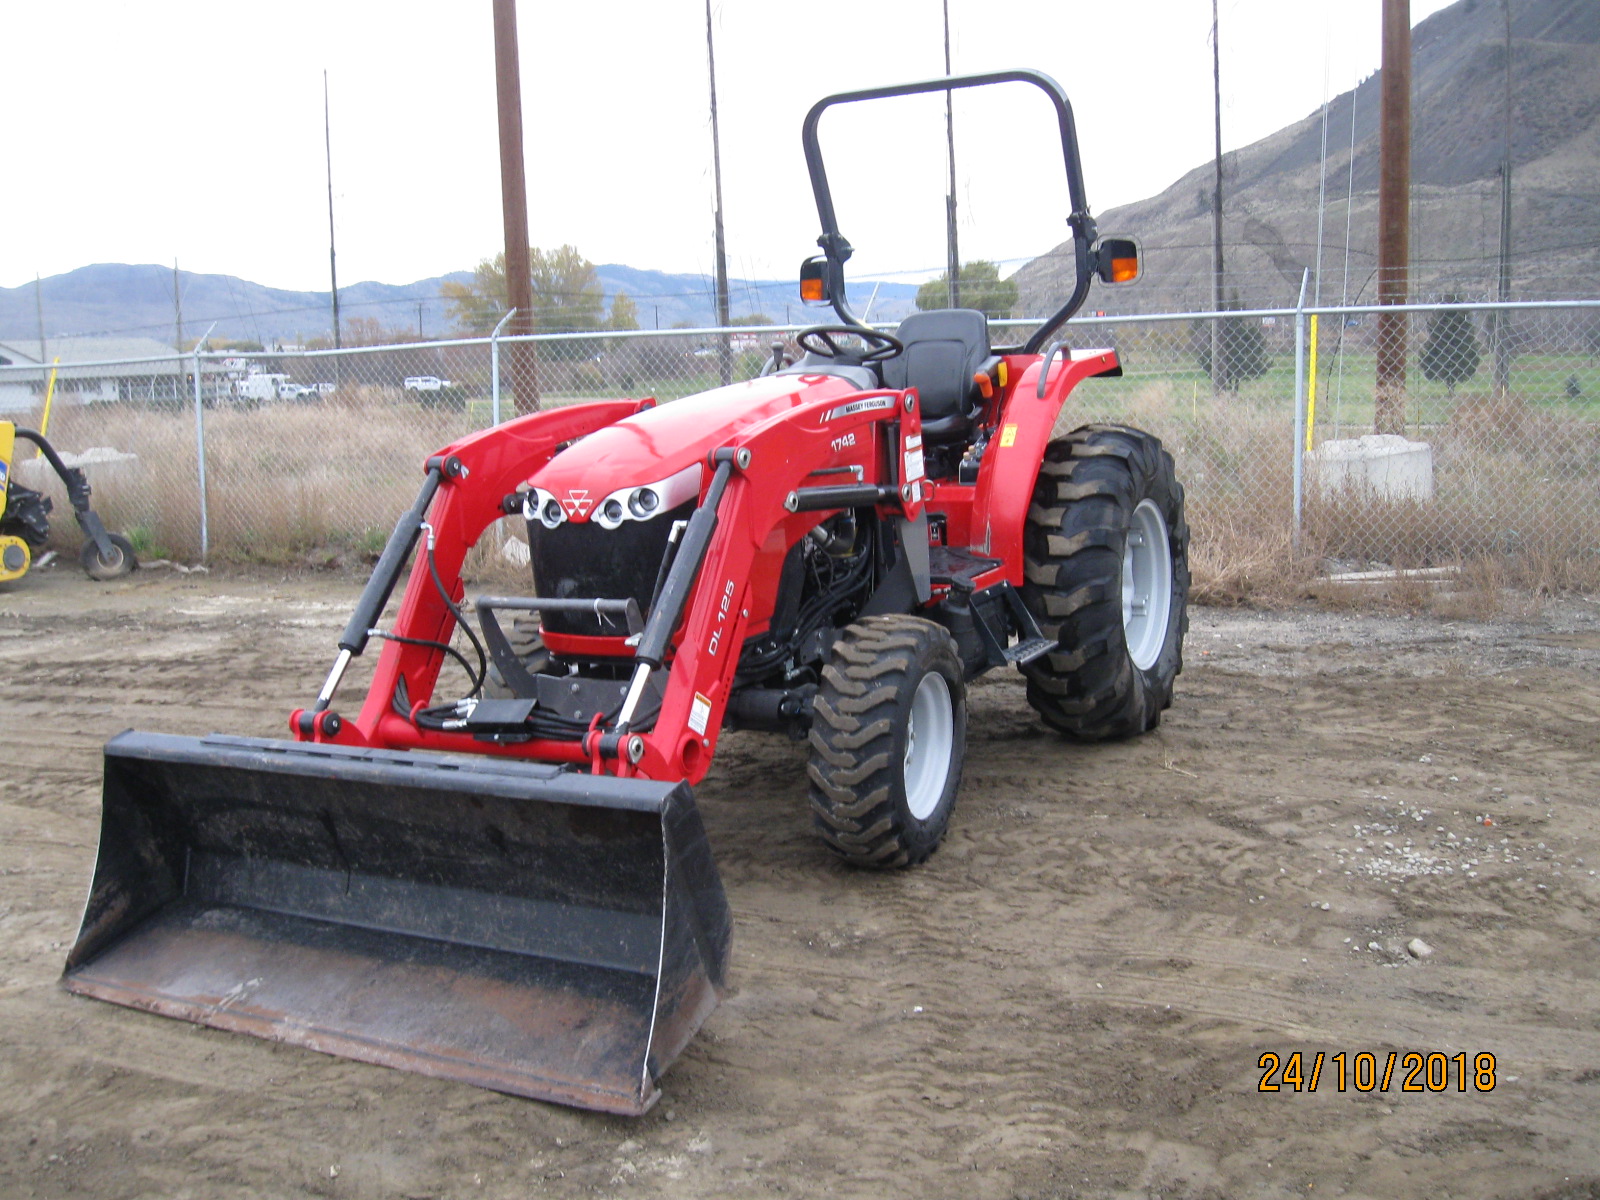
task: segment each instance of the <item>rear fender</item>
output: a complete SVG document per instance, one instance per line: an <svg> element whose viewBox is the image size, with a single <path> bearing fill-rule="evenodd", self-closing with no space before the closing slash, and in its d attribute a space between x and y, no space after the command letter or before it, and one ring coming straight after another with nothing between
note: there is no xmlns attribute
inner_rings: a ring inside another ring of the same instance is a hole
<svg viewBox="0 0 1600 1200"><path fill-rule="evenodd" d="M462 597L461 566L469 550L491 523L505 515L501 502L559 451L562 445L646 408L654 401L620 400L598 402L532 414L468 436L444 448L433 458L457 458L463 470L443 480L427 516L434 542L434 562L443 583L457 603ZM315 740L358 745L395 745L379 736L380 726L402 680L411 704L431 699L443 656L434 649L386 641L359 718L341 723L338 734L328 738L319 730ZM418 548L392 628L404 637L447 642L454 622L429 574L426 541Z"/></svg>
<svg viewBox="0 0 1600 1200"><path fill-rule="evenodd" d="M1063 404L1069 394L1083 379L1107 373L1118 366L1116 354L1108 349L1065 359L1052 359L1045 382L1044 395L1039 397L1039 375L1044 366L1044 356L1007 356L1009 374L1013 382L1001 405L997 426L984 455L975 492L970 535L972 547L1001 561L1007 580L1017 587L1024 583L1023 533L1039 468Z"/></svg>

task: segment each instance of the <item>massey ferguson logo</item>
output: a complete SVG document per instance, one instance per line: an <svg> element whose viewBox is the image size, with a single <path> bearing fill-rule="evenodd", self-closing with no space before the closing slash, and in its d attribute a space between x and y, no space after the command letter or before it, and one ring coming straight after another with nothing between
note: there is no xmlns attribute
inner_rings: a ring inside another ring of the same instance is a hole
<svg viewBox="0 0 1600 1200"><path fill-rule="evenodd" d="M574 517L585 516L593 503L587 490L573 490L568 492L563 505L569 515Z"/></svg>

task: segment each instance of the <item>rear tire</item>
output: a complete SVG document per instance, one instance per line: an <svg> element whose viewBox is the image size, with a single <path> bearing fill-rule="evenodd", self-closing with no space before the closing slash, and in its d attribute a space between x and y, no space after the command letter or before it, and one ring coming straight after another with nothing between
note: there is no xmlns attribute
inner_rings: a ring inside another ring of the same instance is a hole
<svg viewBox="0 0 1600 1200"><path fill-rule="evenodd" d="M827 845L854 865L883 869L922 863L936 850L946 830L960 784L966 736L964 674L955 642L944 628L924 619L901 615L869 616L842 630L832 648L814 704L808 771L814 823Z"/></svg>
<svg viewBox="0 0 1600 1200"><path fill-rule="evenodd" d="M110 581L127 575L138 567L135 551L130 541L119 534L107 533L107 537L112 547L113 553L109 559L102 557L96 544L91 540L84 545L80 555L80 561L90 578L99 581Z"/></svg>
<svg viewBox="0 0 1600 1200"><path fill-rule="evenodd" d="M1021 596L1045 634L1058 640L1057 649L1023 667L1029 702L1051 728L1080 739L1094 741L1133 736L1154 728L1172 700L1174 679L1181 670L1190 578L1183 489L1176 479L1172 459L1154 436L1125 426L1092 424L1048 444L1037 480L1025 530L1025 583Z"/></svg>

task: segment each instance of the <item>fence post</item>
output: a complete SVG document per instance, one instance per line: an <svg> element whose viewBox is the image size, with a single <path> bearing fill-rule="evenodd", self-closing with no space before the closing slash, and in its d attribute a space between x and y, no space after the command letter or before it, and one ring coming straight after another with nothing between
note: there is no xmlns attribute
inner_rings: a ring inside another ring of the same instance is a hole
<svg viewBox="0 0 1600 1200"><path fill-rule="evenodd" d="M1303 275L1295 316L1295 392L1293 456L1293 514L1292 549L1297 555L1300 549L1303 504L1305 423L1307 388L1306 363L1306 321L1305 304L1309 273L1307 269Z"/></svg>
<svg viewBox="0 0 1600 1200"><path fill-rule="evenodd" d="M491 357L492 424L496 426L501 423L501 385L499 337L504 326L515 314L517 310L513 307L499 321L490 335Z"/></svg>
<svg viewBox="0 0 1600 1200"><path fill-rule="evenodd" d="M194 390L199 500L200 561L204 562L208 555L209 544L208 525L206 465L203 411L203 378L200 348L204 339L196 343L193 357L194 369Z"/></svg>

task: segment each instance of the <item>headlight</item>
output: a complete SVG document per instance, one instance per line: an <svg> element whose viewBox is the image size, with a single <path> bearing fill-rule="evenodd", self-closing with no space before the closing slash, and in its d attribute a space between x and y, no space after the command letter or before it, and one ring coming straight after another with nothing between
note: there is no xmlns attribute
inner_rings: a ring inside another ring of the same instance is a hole
<svg viewBox="0 0 1600 1200"><path fill-rule="evenodd" d="M703 472L702 464L695 463L660 481L621 488L605 497L599 504L593 519L604 528L614 529L627 520L646 520L698 498Z"/></svg>
<svg viewBox="0 0 1600 1200"><path fill-rule="evenodd" d="M568 518L560 502L552 493L539 488L531 488L524 498L523 511L525 519L529 521L538 520L546 529L554 529Z"/></svg>

